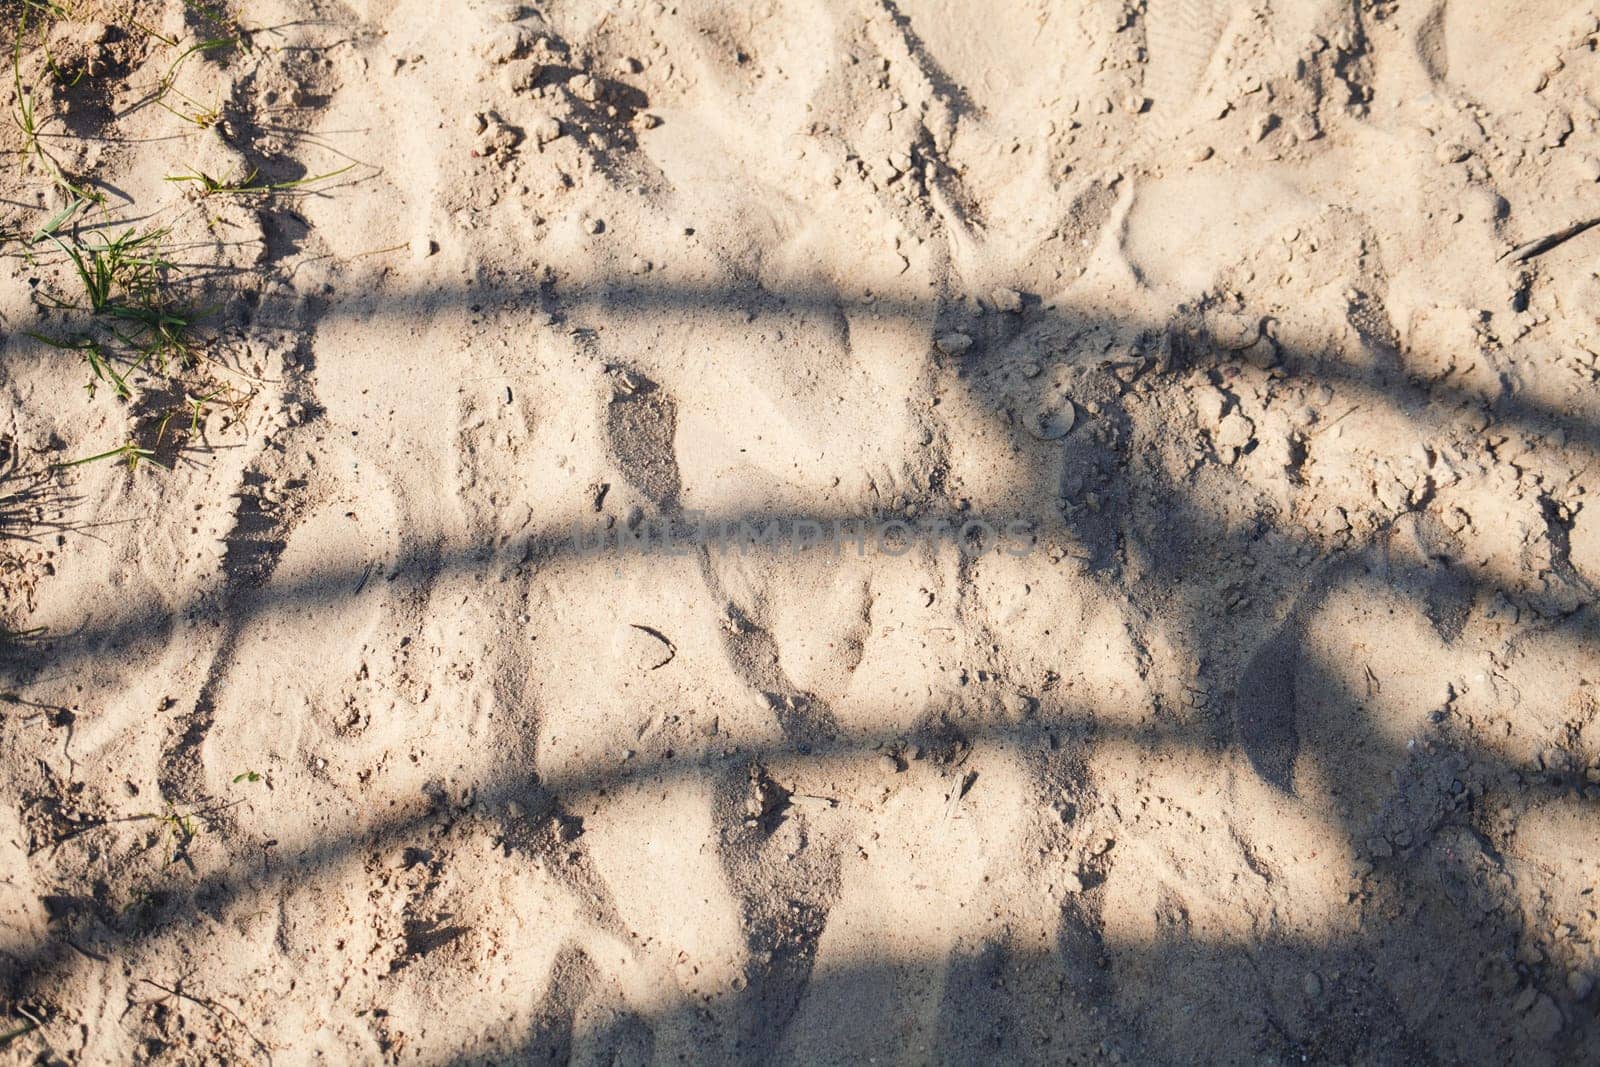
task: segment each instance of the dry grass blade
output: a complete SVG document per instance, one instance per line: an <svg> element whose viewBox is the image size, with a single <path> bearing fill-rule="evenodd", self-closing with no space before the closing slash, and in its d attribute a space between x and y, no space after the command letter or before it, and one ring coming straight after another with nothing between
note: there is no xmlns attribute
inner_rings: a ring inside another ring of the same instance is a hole
<svg viewBox="0 0 1600 1067"><path fill-rule="evenodd" d="M241 182L230 182L218 179L200 170L185 174L167 176L166 181L176 183L191 183L199 187L202 196L221 194L250 195L264 195L301 189L338 176L355 168L356 164L351 164L336 170L295 180L276 182L259 181L259 171L254 171Z"/></svg>

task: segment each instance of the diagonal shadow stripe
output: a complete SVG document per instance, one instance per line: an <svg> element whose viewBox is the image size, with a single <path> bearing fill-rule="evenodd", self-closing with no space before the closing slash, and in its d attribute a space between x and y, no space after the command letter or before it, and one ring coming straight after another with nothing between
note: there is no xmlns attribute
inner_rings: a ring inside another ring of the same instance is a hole
<svg viewBox="0 0 1600 1067"><path fill-rule="evenodd" d="M225 610L235 625L278 611L317 609L352 594L371 561L362 567L328 566L294 583L270 581L258 589L239 591L221 585L179 609L139 608L7 655L3 669L21 680L38 671L68 669L73 662L122 647L133 633L162 641L179 621ZM1261 531L1240 531L1206 509L1177 482L1152 477L1145 484L1125 486L1119 503L1128 513L1159 499L1173 529L1171 547L1182 541L1185 551L1150 553L1156 565L1152 585L1164 582L1179 589L1172 602L1183 620L1180 630L1202 648L1219 646L1216 620L1203 592L1184 588L1196 552L1238 553L1259 545ZM277 892L288 881L346 861L359 850L402 842L428 823L448 816L431 810L293 847L294 856L257 875L222 872L205 875L193 887L174 887L170 908L179 914L187 908ZM1174 745L1220 754L1229 731L1215 723L1135 731L1105 721L1091 707L1066 710L1045 727L976 735L975 741L1024 750L1047 745L1054 730L1103 741L1122 733L1127 743L1150 747ZM401 558L395 571L422 570L437 573L496 565L537 569L574 565L575 555L558 521L543 533L508 549L470 543ZM814 308L835 315L846 302L837 297L741 296L690 293L649 295L650 314L669 314L691 308L757 306ZM846 734L834 739L740 751L739 757L768 761L866 758L888 738ZM594 766L538 782L540 794L564 803L605 793L622 781L617 771ZM1569 440L1593 448L1593 426L1535 404L1520 404L1514 398L1494 413L1534 428L1570 426ZM1040 537L1087 535L1097 552L1091 566L1110 572L1116 557L1104 530L1051 516L1040 518ZM37 946L12 957L35 990L73 960L60 944ZM1321 374L1382 398L1391 382L1320 366L1315 358L1291 355L1287 365L1314 381ZM1352 555L1286 522L1268 528L1286 548L1319 560ZM708 773L711 763L680 759L633 769L628 775L654 775L665 781L683 781ZM1469 396L1404 388L1400 392L1402 408L1420 410L1429 401L1465 409L1477 403ZM1520 596L1518 576L1464 566L1470 582ZM1430 564L1398 563L1388 578L1426 587L1438 570ZM612 315L642 299L638 292L607 289L593 301ZM1469 757L1507 773L1533 776L1537 768L1511 765L1495 753L1473 749ZM495 807L524 795L522 786L503 781L483 796L486 803ZM842 510L821 508L788 520L824 523L856 518ZM110 952L156 934L112 932L99 944ZM935 313L928 305L897 309L875 301L872 314L911 314L924 321ZM1587 613L1554 618L1550 625L1570 630L1579 641ZM774 516L751 510L719 516L723 522L763 522ZM1292 946L1284 951L1294 960L1327 958L1324 949ZM1055 473L1045 468L1025 491L1048 495ZM932 514L956 524L965 513L935 510ZM1200 946L1167 954L1171 959L1208 951ZM423 306L449 298L433 295L412 298ZM1025 440L1017 429L996 421L1018 443ZM563 306L582 307L586 299L581 291ZM1364 951L1359 945L1334 948L1332 954ZM978 964L978 973L992 973L998 964ZM1262 714L1282 714L1282 700ZM1072 318L1073 329L1094 320ZM1352 839L1364 828L1345 827ZM1322 752L1319 759L1336 759L1338 754ZM363 315L359 302L348 313Z"/></svg>

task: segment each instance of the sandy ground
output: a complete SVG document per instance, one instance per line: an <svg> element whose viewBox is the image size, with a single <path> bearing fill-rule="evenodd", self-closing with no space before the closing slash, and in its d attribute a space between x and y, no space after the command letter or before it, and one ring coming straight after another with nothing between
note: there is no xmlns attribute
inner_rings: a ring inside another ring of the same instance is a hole
<svg viewBox="0 0 1600 1067"><path fill-rule="evenodd" d="M1506 254L1600 213L1600 19L1592 0L959 0L423 2L79 3L35 12L5 92L38 126L5 131L0 586L0 1061L22 1063L1600 1063L1600 811L1600 321L1600 229ZM163 250L132 296L197 319L161 358L130 365L141 327L92 302L68 259L132 229Z"/></svg>

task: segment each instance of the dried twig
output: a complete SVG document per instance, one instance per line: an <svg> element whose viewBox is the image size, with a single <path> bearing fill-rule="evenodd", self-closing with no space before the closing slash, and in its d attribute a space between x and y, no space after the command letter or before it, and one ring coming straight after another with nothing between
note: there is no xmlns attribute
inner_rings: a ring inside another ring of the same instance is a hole
<svg viewBox="0 0 1600 1067"><path fill-rule="evenodd" d="M225 1004L211 998L188 993L183 988L185 978L180 978L170 987L141 976L139 981L169 995L196 1005L204 1009L225 1026L230 1024L238 1027L263 1055L268 1063L272 1061L271 1048L254 1033L237 1013Z"/></svg>
<svg viewBox="0 0 1600 1067"><path fill-rule="evenodd" d="M1517 263L1523 262L1549 251L1594 227L1600 226L1600 216L1573 224L1565 228L1514 248L1502 256L1501 260L1509 259Z"/></svg>
<svg viewBox="0 0 1600 1067"><path fill-rule="evenodd" d="M175 809L166 813L148 812L125 816L97 819L79 824L49 841L31 848L29 854L31 856L47 850L53 851L61 845L91 831L120 824L148 821L166 822L173 819L185 820L196 817L206 820L243 802L239 799L223 803L194 808L180 814Z"/></svg>
<svg viewBox="0 0 1600 1067"><path fill-rule="evenodd" d="M4 1047L17 1038L24 1036L40 1028L38 1023L31 1022L0 1034L0 1048Z"/></svg>

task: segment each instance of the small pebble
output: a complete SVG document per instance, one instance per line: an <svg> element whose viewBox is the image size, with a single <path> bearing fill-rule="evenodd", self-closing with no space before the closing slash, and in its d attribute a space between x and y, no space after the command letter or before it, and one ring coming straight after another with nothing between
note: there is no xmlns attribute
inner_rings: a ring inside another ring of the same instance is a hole
<svg viewBox="0 0 1600 1067"><path fill-rule="evenodd" d="M935 345L941 353L954 358L958 358L966 354L972 348L973 340L970 336L963 333L955 332L938 337L935 341Z"/></svg>
<svg viewBox="0 0 1600 1067"><path fill-rule="evenodd" d="M1036 412L1024 419L1025 428L1036 438L1045 441L1059 440L1071 432L1075 424L1075 409L1071 399L1063 399L1058 404Z"/></svg>
<svg viewBox="0 0 1600 1067"><path fill-rule="evenodd" d="M427 259L437 251L437 244L429 238L424 236L419 236L412 239L409 246L412 257L419 261Z"/></svg>
<svg viewBox="0 0 1600 1067"><path fill-rule="evenodd" d="M530 123L530 129L537 143L541 145L555 141L562 136L562 128L560 123L555 117L547 115L537 118Z"/></svg>
<svg viewBox="0 0 1600 1067"><path fill-rule="evenodd" d="M503 86L513 93L526 92L534 88L537 81L544 71L543 65L530 58L507 62L501 74Z"/></svg>
<svg viewBox="0 0 1600 1067"><path fill-rule="evenodd" d="M1255 343L1260 335L1260 318L1248 315L1217 310L1207 317L1206 324L1211 338L1219 347L1232 351L1241 351Z"/></svg>
<svg viewBox="0 0 1600 1067"><path fill-rule="evenodd" d="M528 8L520 3L511 2L495 4L490 11L491 15L499 21L507 23L514 23L528 16Z"/></svg>
<svg viewBox="0 0 1600 1067"><path fill-rule="evenodd" d="M1540 993L1536 998L1532 1007L1527 1010L1525 1025L1530 1036L1539 1043L1549 1043L1554 1041L1560 1034L1566 1022L1559 1008L1549 996Z"/></svg>
<svg viewBox="0 0 1600 1067"><path fill-rule="evenodd" d="M1436 150L1436 159L1442 164L1460 163L1466 160L1469 155L1468 149L1459 143L1449 142L1440 145Z"/></svg>
<svg viewBox="0 0 1600 1067"><path fill-rule="evenodd" d="M1015 290L1007 288L998 288L991 295L991 300L997 310L1006 313L1019 313L1023 307L1023 301L1022 294Z"/></svg>
<svg viewBox="0 0 1600 1067"><path fill-rule="evenodd" d="M614 387L617 394L624 397L635 395L644 387L645 381L641 376L630 370L623 370L616 377L614 381ZM629 514L627 524L631 527L636 524L635 512L640 519L644 513L636 506Z"/></svg>

